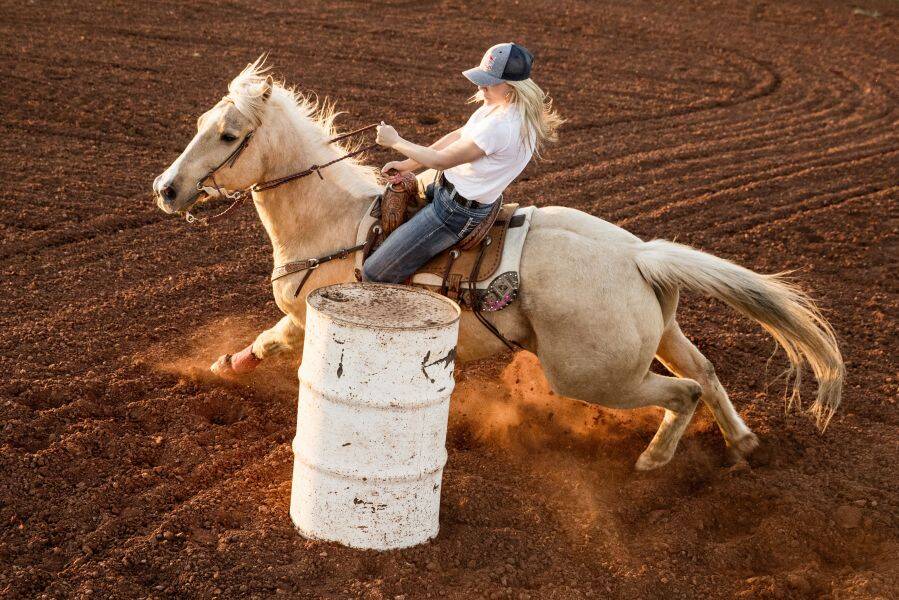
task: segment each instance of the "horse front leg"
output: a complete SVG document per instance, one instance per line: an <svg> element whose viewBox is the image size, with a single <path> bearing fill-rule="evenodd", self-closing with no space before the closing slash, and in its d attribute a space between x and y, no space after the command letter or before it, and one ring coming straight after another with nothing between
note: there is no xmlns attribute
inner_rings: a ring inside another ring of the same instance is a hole
<svg viewBox="0 0 899 600"><path fill-rule="evenodd" d="M304 330L287 314L273 327L264 331L257 336L253 343L237 353L221 355L209 369L218 376L229 378L237 377L251 373L265 359L287 351L296 351L302 347Z"/></svg>

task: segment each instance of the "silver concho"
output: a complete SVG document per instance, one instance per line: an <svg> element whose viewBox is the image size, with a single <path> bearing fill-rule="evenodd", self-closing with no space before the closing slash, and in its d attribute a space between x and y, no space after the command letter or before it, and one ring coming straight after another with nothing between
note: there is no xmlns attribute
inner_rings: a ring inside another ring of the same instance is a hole
<svg viewBox="0 0 899 600"><path fill-rule="evenodd" d="M501 310L510 304L517 298L519 289L519 277L517 272L513 271L509 271L501 274L492 280L486 289L480 295L480 306L482 311L489 312L493 312Z"/></svg>

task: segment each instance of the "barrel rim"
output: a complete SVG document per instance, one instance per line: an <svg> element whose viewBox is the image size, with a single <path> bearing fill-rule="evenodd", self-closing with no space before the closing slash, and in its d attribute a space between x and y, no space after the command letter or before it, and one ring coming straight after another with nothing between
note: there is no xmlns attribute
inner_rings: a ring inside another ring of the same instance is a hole
<svg viewBox="0 0 899 600"><path fill-rule="evenodd" d="M306 296L306 304L307 310L311 310L326 316L329 320L354 327L364 329L399 331L409 331L437 329L453 325L461 319L461 308L456 302L447 297L419 287L397 284L370 282L342 282L316 288ZM373 287L378 286L395 288L432 297L450 306L455 311L455 317L451 320L444 323L433 325L403 326L371 325L347 319L324 312L311 305L310 300L315 296L320 296L326 291L343 287L353 287L351 286Z"/></svg>

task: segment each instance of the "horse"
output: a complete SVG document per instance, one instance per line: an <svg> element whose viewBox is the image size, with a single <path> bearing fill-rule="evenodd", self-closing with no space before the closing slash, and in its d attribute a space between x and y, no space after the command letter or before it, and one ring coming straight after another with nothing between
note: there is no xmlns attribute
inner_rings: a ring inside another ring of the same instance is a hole
<svg viewBox="0 0 899 600"><path fill-rule="evenodd" d="M536 355L555 394L617 409L657 406L665 410L659 429L635 463L636 470L654 470L669 462L700 400L709 408L723 436L731 460L743 460L759 446L759 440L737 413L711 362L686 337L675 318L681 288L713 297L760 324L786 353L788 381L793 376L786 409L799 402L800 376L804 365L809 366L818 382L817 397L807 410L823 432L840 403L845 369L834 331L809 296L783 273L763 275L711 254L660 238L647 242L613 224L571 207L545 206L535 211L520 258L520 299L487 317L503 335ZM227 95L198 119L196 134L180 155L152 184L158 207L167 214L186 212L203 197L203 184L212 178L217 189L246 189L252 184L327 163L350 151L350 147L328 141L335 135L333 102L319 101L274 80L259 58L230 82ZM353 158L337 162L320 172L270 189L252 191L252 201L272 244L275 266L354 246L360 221L381 189L377 171ZM302 293L294 295L303 272L272 281L273 296L284 315L274 326L258 334L251 346L254 358L263 361L281 352L299 352L302 348L307 294L314 288L355 279L351 260L332 260L313 269ZM460 319L457 359L461 362L492 356L507 348L467 310ZM649 371L654 357L671 373L670 377Z"/></svg>

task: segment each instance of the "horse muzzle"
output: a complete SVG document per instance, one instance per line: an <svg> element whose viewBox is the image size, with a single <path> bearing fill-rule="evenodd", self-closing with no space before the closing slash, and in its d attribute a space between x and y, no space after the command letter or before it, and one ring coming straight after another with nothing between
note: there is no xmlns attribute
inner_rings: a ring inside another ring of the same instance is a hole
<svg viewBox="0 0 899 600"><path fill-rule="evenodd" d="M184 211L188 209L192 206L199 195L192 186L186 186L178 184L175 179L167 177L166 173L156 177L153 183L153 192L158 208L167 214L171 214Z"/></svg>

